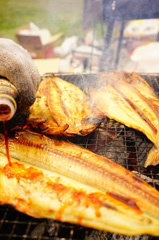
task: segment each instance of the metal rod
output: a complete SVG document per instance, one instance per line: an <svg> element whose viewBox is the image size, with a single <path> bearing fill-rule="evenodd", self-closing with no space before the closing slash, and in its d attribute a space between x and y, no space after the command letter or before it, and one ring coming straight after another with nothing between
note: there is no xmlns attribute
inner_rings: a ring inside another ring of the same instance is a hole
<svg viewBox="0 0 159 240"><path fill-rule="evenodd" d="M108 57L109 59L109 48L112 37L112 35L114 27L115 18L110 18L112 19L109 19L107 28L107 32L105 37L103 53L101 58L100 67L100 71L104 71L108 69L109 69L110 65L109 64Z"/></svg>
<svg viewBox="0 0 159 240"><path fill-rule="evenodd" d="M120 55L122 45L123 35L125 26L125 22L122 18L121 23L121 28L119 38L117 50L115 61L114 65L114 69L117 69L119 61Z"/></svg>

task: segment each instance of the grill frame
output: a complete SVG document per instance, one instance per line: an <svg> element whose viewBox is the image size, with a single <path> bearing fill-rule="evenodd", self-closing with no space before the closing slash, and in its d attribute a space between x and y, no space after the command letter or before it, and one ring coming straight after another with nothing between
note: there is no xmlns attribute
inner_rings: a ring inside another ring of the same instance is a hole
<svg viewBox="0 0 159 240"><path fill-rule="evenodd" d="M148 152L152 145L152 143L141 133L109 119L105 119L105 121L92 133L87 136L82 137L64 138L76 144L91 150L97 153L108 157L127 168L128 170L132 171L148 182L159 190L159 165L156 167L149 166L146 170L143 166L144 161ZM110 233L106 233L66 223L62 223L55 221L44 219L36 219L21 213L8 206L0 206L0 239L7 240L29 239L48 240L52 239L57 240L102 240L106 239L113 240L157 240L157 237L143 235L135 237L131 237ZM82 88L86 85L88 86L98 78L98 74L54 74L57 76ZM157 95L159 96L159 78L158 74L140 74L150 85L155 90ZM45 75L52 75L51 72Z"/></svg>

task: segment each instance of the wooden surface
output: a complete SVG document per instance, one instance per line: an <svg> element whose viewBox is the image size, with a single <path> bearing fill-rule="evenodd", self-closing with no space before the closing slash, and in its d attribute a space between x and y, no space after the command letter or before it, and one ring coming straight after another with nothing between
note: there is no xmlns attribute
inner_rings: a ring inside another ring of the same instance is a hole
<svg viewBox="0 0 159 240"><path fill-rule="evenodd" d="M44 73L53 72L53 73L56 72L56 73L59 72L59 68L60 60L59 58L51 58L47 59L33 59L34 62L36 66L39 71L39 72L42 76Z"/></svg>

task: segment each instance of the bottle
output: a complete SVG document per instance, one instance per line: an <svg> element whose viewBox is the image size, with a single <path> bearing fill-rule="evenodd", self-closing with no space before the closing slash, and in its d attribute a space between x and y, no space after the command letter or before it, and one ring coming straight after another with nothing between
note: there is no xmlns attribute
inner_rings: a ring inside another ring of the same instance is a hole
<svg viewBox="0 0 159 240"><path fill-rule="evenodd" d="M18 94L17 90L13 84L12 84L6 79L2 77L0 77L0 121L7 121L11 119L14 115L16 112L17 108L17 104L16 100L18 96Z"/></svg>

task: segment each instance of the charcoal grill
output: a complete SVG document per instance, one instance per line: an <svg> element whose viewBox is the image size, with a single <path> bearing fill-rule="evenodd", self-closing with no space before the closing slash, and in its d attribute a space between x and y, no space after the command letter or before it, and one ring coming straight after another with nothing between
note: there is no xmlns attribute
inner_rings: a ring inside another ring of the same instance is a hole
<svg viewBox="0 0 159 240"><path fill-rule="evenodd" d="M144 168L143 166L146 156L153 144L141 133L109 119L105 119L105 121L92 133L84 137L80 137L68 138L72 142L104 156L108 157L135 173L159 190L159 166ZM146 235L131 237L110 233L105 233L75 225L73 225L66 223L61 223L56 221L44 219L37 219L30 217L15 210L9 206L0 206L0 240L29 240L33 239L44 240L113 240L156 240L159 238ZM73 83L83 88L84 85L89 85L98 78L98 74L63 74L61 75L55 74L65 80ZM159 96L159 75L155 74L148 75L142 74L141 75L155 90Z"/></svg>

